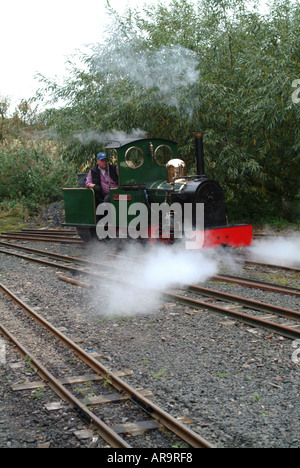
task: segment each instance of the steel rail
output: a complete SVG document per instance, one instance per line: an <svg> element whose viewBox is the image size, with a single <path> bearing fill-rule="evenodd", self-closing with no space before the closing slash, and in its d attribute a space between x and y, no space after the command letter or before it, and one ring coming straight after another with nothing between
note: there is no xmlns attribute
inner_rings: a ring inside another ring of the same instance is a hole
<svg viewBox="0 0 300 468"><path fill-rule="evenodd" d="M214 298L221 301L232 302L240 304L245 307L258 311L270 313L273 313L279 316L292 318L300 321L300 312L289 309L283 308L275 305L262 302L226 293L198 286L199 285L188 285L188 290L193 293L200 294L209 297Z"/></svg>
<svg viewBox="0 0 300 468"><path fill-rule="evenodd" d="M132 448L130 445L93 413L79 400L58 380L22 345L12 333L1 324L0 325L0 330L18 349L22 356L30 359L30 364L38 369L38 374L42 380L44 380L57 395L65 401L83 418L94 425L99 435L114 448Z"/></svg>
<svg viewBox="0 0 300 468"><path fill-rule="evenodd" d="M73 257L46 251L25 246L18 245L0 241L0 247L3 246L12 249L21 250L26 251L32 253L37 253L41 255L59 260L69 261L69 262L82 264L88 266L100 266L98 265L103 266L101 264L76 257ZM5 253L9 253L3 250L0 252Z"/></svg>
<svg viewBox="0 0 300 468"><path fill-rule="evenodd" d="M80 274L87 275L95 277L104 278L101 274L96 272L78 268L75 268L69 265L65 265L56 263L38 258L30 257L14 252L7 251L0 249L0 253L2 253L10 255L15 256L24 260L35 263L62 270L74 272L72 273L76 274ZM68 257L60 256L66 261L70 260L73 257ZM108 265L104 265L102 266L109 269ZM98 267L102 265L96 264ZM44 251L44 255L48 255L45 253ZM56 254L51 254L54 255Z"/></svg>
<svg viewBox="0 0 300 468"><path fill-rule="evenodd" d="M247 324L253 326L258 326L280 334L294 340L300 338L300 331L296 329L272 322L268 320L263 319L229 309L197 300L184 296L169 292L163 292L162 296L172 301L176 300L177 301L190 306L190 307L204 309L214 312L216 312L226 316L230 316Z"/></svg>
<svg viewBox="0 0 300 468"><path fill-rule="evenodd" d="M74 236L78 237L78 232L75 230L71 230L53 229L21 229L21 231L16 231L23 234L24 233L34 233L44 235L50 235L48 234L55 235L59 235Z"/></svg>
<svg viewBox="0 0 300 468"><path fill-rule="evenodd" d="M300 297L300 290L295 288L281 286L270 283L262 282L258 282L254 280L239 278L241 277L223 275L219 275L211 278L211 280L222 282L226 282L236 284L250 288L259 289L293 296ZM39 253L40 255L62 260L69 262L81 264L87 266L94 266L98 268L107 268L111 269L112 265L108 266L102 263L92 261L75 257L67 256L50 252L45 252L45 251L32 248L4 242L0 242L0 247L3 246L7 247L11 249L16 248L14 249L22 250L34 253ZM5 253L10 253L2 250L0 252ZM11 255L19 255L11 253Z"/></svg>
<svg viewBox="0 0 300 468"><path fill-rule="evenodd" d="M13 236L15 235L27 237L30 236L54 237L52 236L65 237L75 237L79 239L77 232L72 231L44 230L23 230L19 231L4 231L0 233L3 235L9 235Z"/></svg>
<svg viewBox="0 0 300 468"><path fill-rule="evenodd" d="M300 273L300 269L299 262L297 262L297 265L292 266L288 266L280 265L272 263L268 263L266 256L261 259L258 258L256 259L244 253L237 253L238 257L240 257L245 264L248 265L260 266L265 267L271 269L276 269L293 272Z"/></svg>
<svg viewBox="0 0 300 468"><path fill-rule="evenodd" d="M0 289L9 296L15 302L25 310L37 321L44 326L58 338L73 350L79 357L85 363L97 373L106 378L108 376L113 387L127 395L130 400L150 415L175 434L194 448L214 448L211 444L188 427L178 421L140 393L92 357L75 343L54 327L46 320L38 314L16 296L8 289L4 285L0 283Z"/></svg>
<svg viewBox="0 0 300 468"><path fill-rule="evenodd" d="M281 270L294 272L296 273L300 273L300 269L299 267L289 266L291 267L285 266L283 266L275 264L257 261L249 260L244 260L244 263L247 265L256 265L266 267L270 269L277 269Z"/></svg>
<svg viewBox="0 0 300 468"><path fill-rule="evenodd" d="M207 309L214 312L218 312L224 315L233 317L252 326L258 326L275 332L292 339L299 339L300 335L300 331L295 329L271 322L266 320L228 309L226 309L216 305L211 305L207 303L171 293L167 292L161 292L162 297L168 298L171 300L176 300L182 303L188 304L189 306L203 309ZM108 278L99 273L75 268L71 266L58 264L40 259L30 257L26 257L20 254L9 252L9 253L18 257L24 258L27 260L35 262L56 268L71 271L77 274L89 275L90 276L97 277L108 280ZM123 280L121 281L125 284L127 283ZM0 248L0 254L2 251ZM121 282L119 278L118 282ZM110 268L106 265L108 269Z"/></svg>
<svg viewBox="0 0 300 468"><path fill-rule="evenodd" d="M202 310L206 309L213 312L219 313L226 316L230 316L242 322L252 326L264 328L278 333L291 339L299 339L300 335L300 332L294 328L268 321L258 317L254 317L244 313L241 313L215 305L213 305L197 300L168 292L161 292L162 297L165 297L166 300L175 300L180 303L186 304L193 308L199 308ZM284 309L277 311L277 315L284 317L296 318L299 319L299 312L288 309ZM276 306L269 305L275 310L268 309L268 304L257 302L261 309L257 309L252 303L252 308L248 304L247 306L256 310L261 310L268 313L275 313ZM214 294L208 296L217 298L218 291L210 291ZM84 287L91 287L93 286L85 282ZM223 296L219 296L218 300L226 300ZM235 296L228 295L230 298L230 303ZM238 298L242 301L247 301L247 298ZM60 278L66 282L68 278ZM106 276L104 279L109 280ZM193 286L191 286L192 290ZM229 298L227 298L228 302Z"/></svg>
<svg viewBox="0 0 300 468"><path fill-rule="evenodd" d="M263 290L266 291L278 293L300 297L300 290L294 289L288 287L284 287L274 284L263 282L258 282L255 280L247 279L239 278L241 277L222 275L217 275L219 276L214 276L210 279L219 282L226 282L243 286L250 288Z"/></svg>
<svg viewBox="0 0 300 468"><path fill-rule="evenodd" d="M239 320L252 326L258 326L275 332L292 339L299 339L300 335L300 331L297 330L291 327L287 327L283 325L274 323L267 320L251 316L251 315L224 308L216 305L211 305L205 302L200 301L168 292L162 292L162 297L169 298L187 304L191 307L201 308L220 313L227 316L231 316ZM36 258L27 257L17 253L4 251L0 249L0 253L7 253L30 261L35 262L56 268L71 271L76 274L80 274L107 279L97 272L84 270L72 267L73 266L63 265ZM295 312L294 316L296 316L298 312L287 309L287 314L291 312ZM105 268L110 269L110 267L106 265L101 265L97 263L96 265L105 267ZM122 279L123 284L127 283ZM118 282L122 281L119 278Z"/></svg>
<svg viewBox="0 0 300 468"><path fill-rule="evenodd" d="M63 265L37 258L31 257L26 256L15 252L8 252L4 250L0 249L0 253L8 254L14 256L18 257L27 261L53 267L56 268L64 270L73 271L76 273L88 274L92 275L94 273L92 272L87 272L86 270L82 270L74 268L68 265Z"/></svg>
<svg viewBox="0 0 300 468"><path fill-rule="evenodd" d="M24 235L6 235L1 234L0 239L6 239L17 240L42 242L63 243L86 245L80 239L56 237L54 236L41 236L43 237Z"/></svg>

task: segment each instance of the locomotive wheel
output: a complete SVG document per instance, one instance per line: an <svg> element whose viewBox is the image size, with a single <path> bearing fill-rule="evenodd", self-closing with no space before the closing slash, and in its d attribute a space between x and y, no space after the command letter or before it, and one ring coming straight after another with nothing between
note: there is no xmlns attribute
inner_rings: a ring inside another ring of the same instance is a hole
<svg viewBox="0 0 300 468"><path fill-rule="evenodd" d="M86 243L90 242L94 237L95 234L93 229L91 228L77 228L78 235L79 235L82 240Z"/></svg>

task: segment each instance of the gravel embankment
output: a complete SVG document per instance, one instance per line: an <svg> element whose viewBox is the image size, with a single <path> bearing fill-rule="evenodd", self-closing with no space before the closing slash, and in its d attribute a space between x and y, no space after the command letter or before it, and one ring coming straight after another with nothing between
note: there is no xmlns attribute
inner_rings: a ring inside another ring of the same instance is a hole
<svg viewBox="0 0 300 468"><path fill-rule="evenodd" d="M58 280L59 270L51 269L0 253L0 281L31 306L39 308L39 313L56 326L65 327L65 333L73 339L81 340L80 345L86 350L96 352L103 356L103 363L111 369L133 369L134 375L125 379L133 385L153 390L155 402L175 416L190 415L197 423L192 427L218 448L243 448L276 447L300 448L300 417L299 411L300 365L292 361L293 342L272 333L237 323L231 319L209 312L190 309L186 306L160 300L151 301L149 291L137 292L136 287L126 288L118 281L103 281L86 277L77 278L94 284L93 290L76 287ZM69 408L49 414L43 406L51 398L48 390L38 397L30 392L19 393L11 391L11 384L26 378L28 370L13 348L6 344L6 362L0 365L0 447L34 447L45 444L51 447L66 447L89 446L92 440L78 441L72 434L85 425ZM93 260L102 260L111 266L115 260L107 255L115 247L98 243L90 247L37 244L28 243L29 246ZM209 286L290 308L300 310L299 299L223 284ZM285 281L300 288L300 276L277 271L246 269L236 265L239 272L246 276ZM165 276L186 278L181 258L177 263L179 270L160 255L164 268L157 271L154 265L147 263L156 283L166 287L162 280ZM119 266L120 279L134 278L133 286L141 286L146 280L140 270L136 271L133 262L127 261ZM0 299L0 320L11 312L8 304L2 293ZM199 262L201 274L209 273L210 265Z"/></svg>

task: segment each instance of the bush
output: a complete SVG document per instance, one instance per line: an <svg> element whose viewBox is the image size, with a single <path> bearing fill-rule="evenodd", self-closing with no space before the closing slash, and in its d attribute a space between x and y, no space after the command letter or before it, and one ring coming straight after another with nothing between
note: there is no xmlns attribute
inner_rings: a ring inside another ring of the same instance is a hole
<svg viewBox="0 0 300 468"><path fill-rule="evenodd" d="M27 207L30 213L37 212L41 206L54 202L62 198L62 187L73 186L75 179L75 168L70 163L66 163L61 155L61 149L55 142L48 140L15 139L17 140L6 140L0 147L0 162L1 168L0 191L0 204L5 200L17 202L22 202L23 205Z"/></svg>

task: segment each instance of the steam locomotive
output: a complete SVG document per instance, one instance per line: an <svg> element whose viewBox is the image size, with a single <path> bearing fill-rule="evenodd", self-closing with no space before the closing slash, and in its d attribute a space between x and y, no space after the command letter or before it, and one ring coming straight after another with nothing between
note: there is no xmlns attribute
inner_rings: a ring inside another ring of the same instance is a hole
<svg viewBox="0 0 300 468"><path fill-rule="evenodd" d="M253 230L251 225L229 225L226 216L225 193L219 183L208 179L204 173L203 132L196 132L195 137L195 148L197 167L197 175L187 176L186 165L177 155L177 142L163 139L153 138L112 142L106 146L109 162L117 167L118 179L118 186L110 189L110 207L114 212L113 223L107 223L106 230L108 236L126 238L134 219L131 208L137 206L143 209L149 219L147 225L139 226L139 238L151 242L165 242L172 243L183 237L196 239L197 248L207 248L221 246L241 247L251 245L253 238ZM64 189L65 213L65 227L76 227L82 239L87 242L96 236L103 238L103 230L97 229L104 217L100 207L100 217L94 190L85 188L86 174L78 174L78 188ZM200 226L197 220L198 206L205 207ZM164 207L154 219L150 214L164 206ZM190 217L184 216L189 208ZM124 217L124 206L127 211ZM185 225L188 218L188 227ZM166 205L169 209L165 210Z"/></svg>

